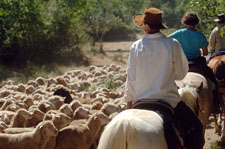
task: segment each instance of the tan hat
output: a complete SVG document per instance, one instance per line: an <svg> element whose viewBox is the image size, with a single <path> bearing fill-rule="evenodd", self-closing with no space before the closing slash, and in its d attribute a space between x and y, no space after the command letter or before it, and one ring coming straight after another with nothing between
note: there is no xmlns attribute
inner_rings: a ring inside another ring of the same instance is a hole
<svg viewBox="0 0 225 149"><path fill-rule="evenodd" d="M223 13L222 14L218 14L217 17L219 18L213 20L216 22L224 22L225 21L225 17Z"/></svg>
<svg viewBox="0 0 225 149"><path fill-rule="evenodd" d="M150 28L153 29L160 29L169 28L164 24L162 24L162 13L159 9L155 8L146 8L144 14L136 15L133 17L133 23L138 27L146 29Z"/></svg>

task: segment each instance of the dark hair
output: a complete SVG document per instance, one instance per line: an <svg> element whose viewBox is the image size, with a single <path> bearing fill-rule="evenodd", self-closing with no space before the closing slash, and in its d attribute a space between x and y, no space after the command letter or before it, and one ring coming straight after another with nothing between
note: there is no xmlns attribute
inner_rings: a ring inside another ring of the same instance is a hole
<svg viewBox="0 0 225 149"><path fill-rule="evenodd" d="M199 20L198 15L194 12L187 12L183 17L181 20L181 23L187 25L193 25L194 26L198 24L199 22Z"/></svg>

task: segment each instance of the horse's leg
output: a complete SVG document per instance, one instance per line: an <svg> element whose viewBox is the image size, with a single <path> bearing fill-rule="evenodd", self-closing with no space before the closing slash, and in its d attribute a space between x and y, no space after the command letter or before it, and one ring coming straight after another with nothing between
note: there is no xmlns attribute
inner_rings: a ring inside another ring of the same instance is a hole
<svg viewBox="0 0 225 149"><path fill-rule="evenodd" d="M218 124L217 119L217 115L215 114L213 114L214 120L215 133L221 134L221 129L219 125Z"/></svg>
<svg viewBox="0 0 225 149"><path fill-rule="evenodd" d="M224 118L222 127L222 131L221 140L225 140L225 127L224 129L225 125L225 118ZM222 110L223 114L221 114L221 120L223 115L225 116L225 108L224 101L225 97L224 99L225 96L223 94L222 96L222 104L221 102L222 106Z"/></svg>

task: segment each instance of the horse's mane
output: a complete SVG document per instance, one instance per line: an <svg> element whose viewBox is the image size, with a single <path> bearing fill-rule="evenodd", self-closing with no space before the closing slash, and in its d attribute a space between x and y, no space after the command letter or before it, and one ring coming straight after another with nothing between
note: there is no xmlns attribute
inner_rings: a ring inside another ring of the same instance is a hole
<svg viewBox="0 0 225 149"><path fill-rule="evenodd" d="M198 98L198 94L196 90L197 89L188 85L185 86L185 87L178 89L178 93L179 93L182 100L183 101L184 101L194 112L197 107L197 103L196 105L197 102L196 102Z"/></svg>

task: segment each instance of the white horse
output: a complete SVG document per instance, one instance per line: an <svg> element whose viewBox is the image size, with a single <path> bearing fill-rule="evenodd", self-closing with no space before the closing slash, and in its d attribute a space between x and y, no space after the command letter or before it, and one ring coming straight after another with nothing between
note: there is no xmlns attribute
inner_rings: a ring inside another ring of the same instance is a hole
<svg viewBox="0 0 225 149"><path fill-rule="evenodd" d="M166 140L164 135L163 120L160 115L156 112L148 110L134 109L129 109L120 113L115 117L111 121L105 128L100 138L99 142L98 149L167 149L168 147ZM183 99L188 99L183 101L187 102L187 100L189 105L192 109L194 111L196 107L196 103L198 96L196 88L191 87L187 86L178 90ZM180 143L180 149L182 144L182 140Z"/></svg>

